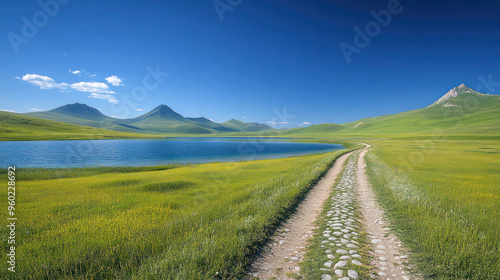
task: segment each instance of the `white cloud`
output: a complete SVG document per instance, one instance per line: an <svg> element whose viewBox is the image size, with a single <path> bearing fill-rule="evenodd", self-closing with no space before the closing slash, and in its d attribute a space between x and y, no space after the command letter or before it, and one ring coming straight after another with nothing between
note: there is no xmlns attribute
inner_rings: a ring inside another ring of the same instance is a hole
<svg viewBox="0 0 500 280"><path fill-rule="evenodd" d="M116 93L110 89L106 83L94 82L82 82L74 83L70 85L66 83L56 83L51 77L34 74L25 74L22 78L16 77L15 78L25 81L29 83L40 87L40 89L57 89L61 91L67 91L70 89L81 92L91 93L88 97L98 99L107 100L108 102L116 104L118 101L115 97L110 94ZM71 73L76 74L82 73L87 74L85 70L79 71L81 70L70 71ZM28 110L35 111L41 111L36 107ZM122 80L118 78L120 81Z"/></svg>
<svg viewBox="0 0 500 280"><path fill-rule="evenodd" d="M109 91L109 86L104 83L94 82L81 82L77 83L71 84L71 88L77 91L84 92L97 93L101 94L102 93L106 93L111 94L116 93L110 90Z"/></svg>
<svg viewBox="0 0 500 280"><path fill-rule="evenodd" d="M69 72L75 75L77 75L81 77L83 75L87 75L85 76L91 77L91 78L96 76L96 74L92 74L88 72L84 69L80 70L69 70Z"/></svg>
<svg viewBox="0 0 500 280"><path fill-rule="evenodd" d="M298 126L308 126L312 124L309 122L303 122Z"/></svg>
<svg viewBox="0 0 500 280"><path fill-rule="evenodd" d="M117 75L113 75L111 76L106 78L106 82L107 80L108 84L110 84L114 86L125 86L122 83L122 79L116 76Z"/></svg>
<svg viewBox="0 0 500 280"><path fill-rule="evenodd" d="M17 111L5 109L0 109L0 111L8 112L13 113L15 113Z"/></svg>
<svg viewBox="0 0 500 280"><path fill-rule="evenodd" d="M27 110L34 111L41 111L41 108L40 110L37 106L37 108L32 108Z"/></svg>
<svg viewBox="0 0 500 280"><path fill-rule="evenodd" d="M136 109L137 111L141 111L141 112L145 110L141 109Z"/></svg>
<svg viewBox="0 0 500 280"><path fill-rule="evenodd" d="M53 79L47 76L45 76L34 74L26 74L21 78L22 80L32 84L40 87L40 89L54 89L65 90L68 88L68 84L64 83L60 83L60 84L56 83Z"/></svg>
<svg viewBox="0 0 500 280"><path fill-rule="evenodd" d="M89 96L89 98L93 98L97 99L106 100L110 103L115 104L119 103L119 102L114 96L107 94L91 93Z"/></svg>

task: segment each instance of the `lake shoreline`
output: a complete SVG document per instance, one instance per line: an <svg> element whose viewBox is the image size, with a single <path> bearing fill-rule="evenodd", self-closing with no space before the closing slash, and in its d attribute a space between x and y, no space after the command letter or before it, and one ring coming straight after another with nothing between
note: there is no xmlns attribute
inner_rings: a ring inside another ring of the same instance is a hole
<svg viewBox="0 0 500 280"><path fill-rule="evenodd" d="M216 162L232 162L251 161L265 159L275 159L331 152L336 150L345 149L345 144L323 142L319 139L272 138L248 137L177 137L175 138L151 139L123 139L110 141L94 140L87 140L25 141L0 142L0 151L4 156L0 161L0 166L10 166L15 165L22 168L66 168L129 167L143 167L176 164L200 164Z"/></svg>

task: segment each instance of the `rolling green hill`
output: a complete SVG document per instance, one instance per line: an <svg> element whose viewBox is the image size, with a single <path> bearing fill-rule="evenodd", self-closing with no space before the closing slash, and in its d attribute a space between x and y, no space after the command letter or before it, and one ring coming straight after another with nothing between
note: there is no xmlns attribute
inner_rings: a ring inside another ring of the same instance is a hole
<svg viewBox="0 0 500 280"><path fill-rule="evenodd" d="M337 124L329 123L325 123L323 124L318 125L314 125L304 128L293 128L285 131L284 134L290 134L288 135L297 134L301 134L305 133L312 134L330 134L338 131L344 129L344 126Z"/></svg>
<svg viewBox="0 0 500 280"><path fill-rule="evenodd" d="M73 124L102 128L126 132L154 134L207 134L237 132L254 132L272 129L269 126L256 123L247 123L234 120L235 124L230 121L226 123L219 124L202 117L198 118L186 118L176 112L166 105L160 105L149 112L136 118L126 119L119 119L106 116L96 109L84 104L76 103L62 106L46 112L41 112L27 113L26 115L45 119Z"/></svg>
<svg viewBox="0 0 500 280"><path fill-rule="evenodd" d="M489 95L476 92L464 85L461 85L453 89L431 105L425 108L395 114L362 119L357 121L340 125L334 124L324 124L301 128L287 130L281 135L292 136L324 136L361 137L408 137L423 136L432 137L439 134L451 137L500 137L500 123L497 118L500 114L500 95Z"/></svg>
<svg viewBox="0 0 500 280"><path fill-rule="evenodd" d="M20 114L0 111L0 141L27 140L53 140L86 139L104 139L143 138L148 136L142 134L127 133L97 128L70 124L33 117Z"/></svg>
<svg viewBox="0 0 500 280"><path fill-rule="evenodd" d="M267 125L266 125L254 122L255 123L248 123L240 121L233 119L230 120L220 124L227 128L231 129L235 131L253 132L257 132L271 129L272 128Z"/></svg>

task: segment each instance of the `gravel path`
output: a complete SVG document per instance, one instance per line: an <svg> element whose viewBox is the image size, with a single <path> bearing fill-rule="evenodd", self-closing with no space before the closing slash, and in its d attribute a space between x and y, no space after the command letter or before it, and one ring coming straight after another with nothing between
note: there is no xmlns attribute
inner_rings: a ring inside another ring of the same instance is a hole
<svg viewBox="0 0 500 280"><path fill-rule="evenodd" d="M356 172L355 157L353 156L349 160L338 184L335 189L335 194L331 199L331 203L330 207L326 213L326 221L328 226L323 233L323 239L321 247L325 249L325 254L330 260L324 263L321 269L325 274L322 275L321 280L333 280L332 273L336 279L346 280L359 278L359 268L364 264L360 261L362 258L358 251L359 246L358 237L360 233L360 229L356 222L355 208L356 198L355 186L356 182Z"/></svg>
<svg viewBox="0 0 500 280"><path fill-rule="evenodd" d="M356 176L357 178L357 186L356 190L358 200L360 203L363 218L362 222L370 239L372 247L371 253L373 257L371 265L374 271L373 278L386 279L402 279L407 280L416 278L408 273L408 269L404 264L407 257L398 238L392 233L384 216L384 211L375 199L375 195L369 183L365 170L366 165L364 157L371 146L367 145L367 148L359 154Z"/></svg>
<svg viewBox="0 0 500 280"><path fill-rule="evenodd" d="M294 279L288 277L287 274L292 273L300 273L299 262L302 261L306 250L307 240L312 237L315 227L314 222L319 215L325 202L328 198L336 178L341 171L345 161L353 152L340 156L324 177L309 192L305 200L300 203L295 214L280 227L276 231L277 233L266 246L260 256L257 256L249 271L249 276L261 279L270 279L282 280Z"/></svg>

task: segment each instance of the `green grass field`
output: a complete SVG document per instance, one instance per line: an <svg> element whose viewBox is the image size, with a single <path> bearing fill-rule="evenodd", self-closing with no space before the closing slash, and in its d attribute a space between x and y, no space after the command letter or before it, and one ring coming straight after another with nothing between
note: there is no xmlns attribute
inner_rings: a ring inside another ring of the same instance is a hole
<svg viewBox="0 0 500 280"><path fill-rule="evenodd" d="M372 183L381 203L387 211L403 240L413 253L413 258L425 279L500 279L500 143L496 141L479 140L475 141L439 140L387 141L373 141L373 150L368 159L368 169Z"/></svg>
<svg viewBox="0 0 500 280"><path fill-rule="evenodd" d="M242 275L251 255L279 221L283 219L313 184L322 175L338 156L349 150L342 150L333 153L269 160L233 163L218 163L199 165L184 165L142 168L68 169L34 169L18 170L16 211L18 219L16 239L17 273L13 274L5 270L0 271L0 279L113 279L117 278L146 279L218 279L237 278ZM0 261L6 263L8 250L6 241ZM1 240L6 240L8 233L6 227L1 227ZM3 169L0 183L6 186L7 174ZM6 198L8 188L2 188L1 195ZM0 207L7 210L7 203L3 202Z"/></svg>

